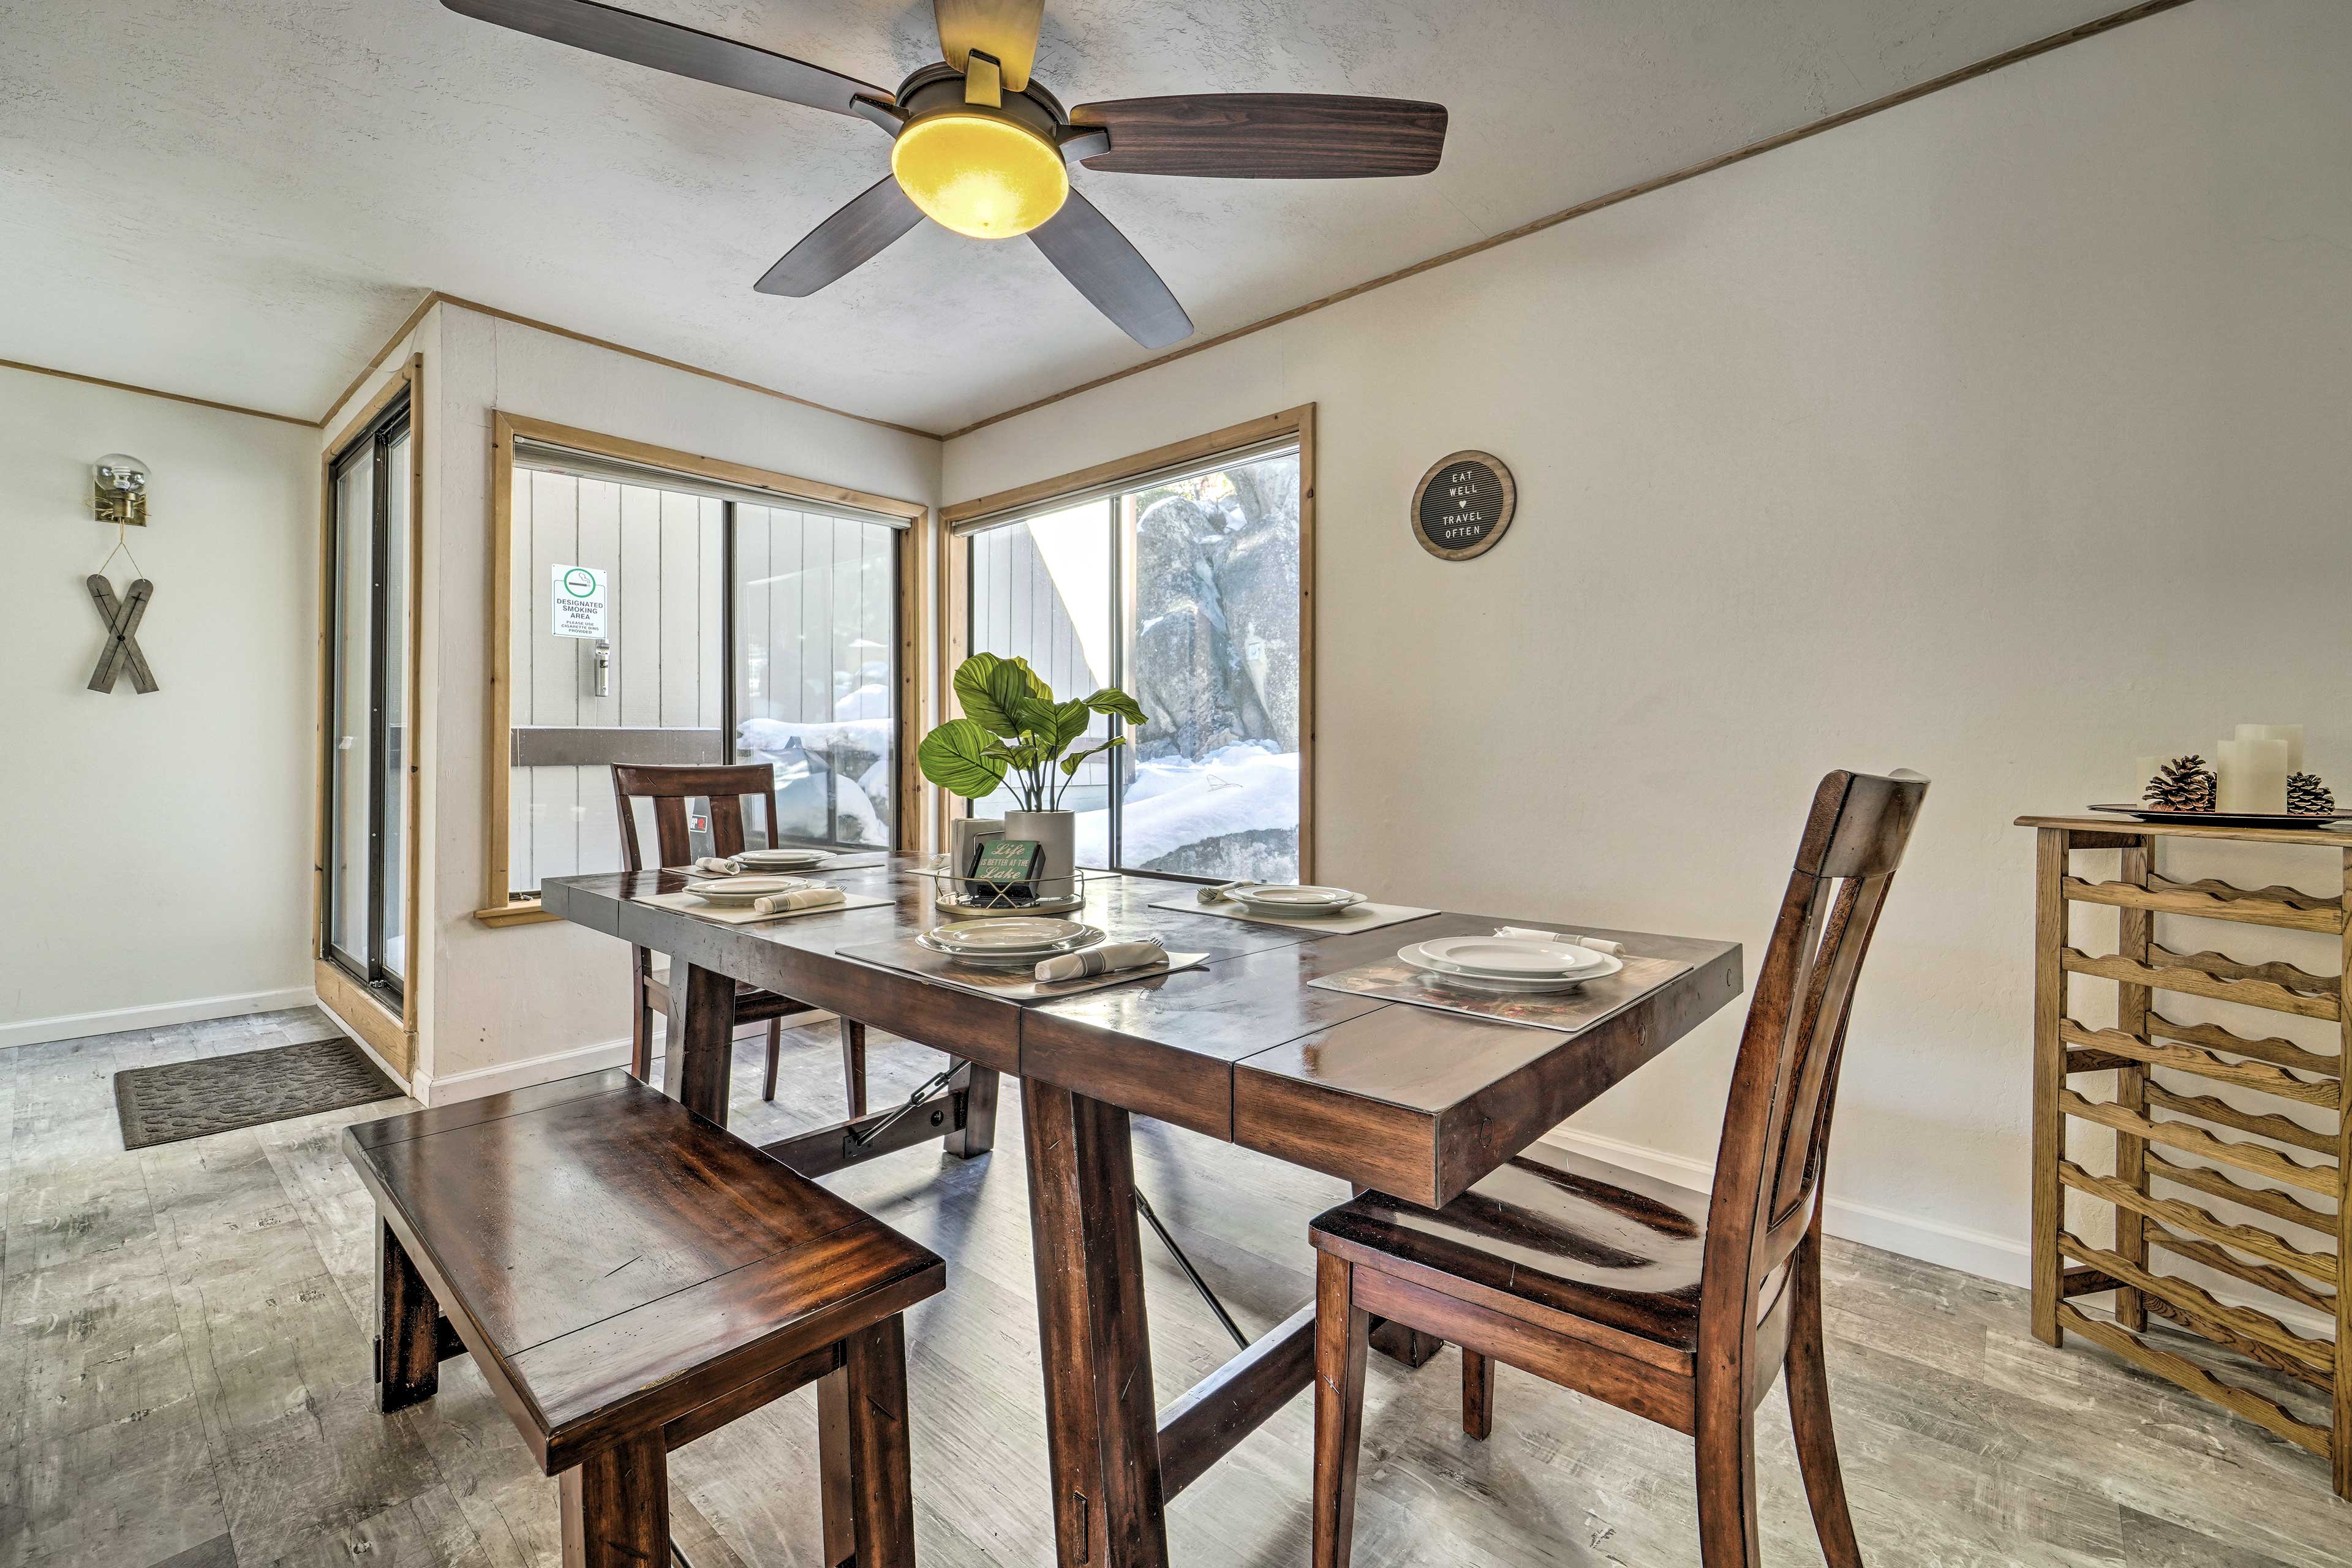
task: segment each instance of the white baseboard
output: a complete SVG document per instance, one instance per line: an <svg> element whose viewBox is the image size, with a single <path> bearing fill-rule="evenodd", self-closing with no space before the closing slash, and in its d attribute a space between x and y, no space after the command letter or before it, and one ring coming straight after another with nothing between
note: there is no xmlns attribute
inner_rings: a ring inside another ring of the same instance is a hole
<svg viewBox="0 0 2352 1568"><path fill-rule="evenodd" d="M1823 1229L1833 1236L2008 1284L2024 1286L2030 1283L2030 1250L2022 1241L1830 1196L1825 1202ZM1713 1167L1690 1159L1562 1126L1545 1135L1544 1141L1570 1151L1590 1154L1685 1188L1704 1191L1712 1184Z"/></svg>
<svg viewBox="0 0 2352 1568"><path fill-rule="evenodd" d="M312 987L303 986L278 990L213 996L142 1006L46 1017L0 1025L0 1048L63 1040L313 1005L318 998Z"/></svg>
<svg viewBox="0 0 2352 1568"><path fill-rule="evenodd" d="M1823 1208L1823 1229L1832 1236L2022 1289L2031 1284L2031 1250L2026 1241L1830 1196ZM1705 1191L1712 1184L1713 1167L1685 1157L1561 1126L1546 1134L1542 1141L1569 1151L1588 1154L1687 1189ZM2332 1337L2333 1320L2263 1294L2248 1292L2236 1282L2200 1269L2198 1282L2217 1299L2231 1304L2252 1306L2315 1337Z"/></svg>
<svg viewBox="0 0 2352 1568"><path fill-rule="evenodd" d="M412 1084L413 1097L427 1106L454 1103L627 1065L631 1055L631 1040L623 1038L444 1076L416 1075Z"/></svg>
<svg viewBox="0 0 2352 1568"><path fill-rule="evenodd" d="M351 1043L358 1047L367 1058L404 1092L415 1098L409 1076L401 1072L386 1060L373 1046L334 1012L322 1005L320 1009L323 1016Z"/></svg>
<svg viewBox="0 0 2352 1568"><path fill-rule="evenodd" d="M426 1104L451 1103L629 1065L632 1042L626 1037L446 1076L416 1075L411 1090L415 1098ZM787 1022L794 1028L819 1026L838 1021L835 1014L820 1010L795 1016ZM666 1025L656 1016L653 1049L658 1064ZM764 1026L745 1025L737 1028L738 1040L753 1037Z"/></svg>

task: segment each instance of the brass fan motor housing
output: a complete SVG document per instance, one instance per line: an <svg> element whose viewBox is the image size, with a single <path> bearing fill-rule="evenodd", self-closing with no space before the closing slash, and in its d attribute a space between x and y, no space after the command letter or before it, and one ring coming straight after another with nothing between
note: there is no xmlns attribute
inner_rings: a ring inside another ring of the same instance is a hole
<svg viewBox="0 0 2352 1568"><path fill-rule="evenodd" d="M966 74L941 61L919 68L902 80L895 95L906 125L936 113L953 112L992 116L1011 121L1041 137L1050 145L1059 147L1071 122L1059 100L1033 78L1022 90L1003 90L1000 106L975 104L966 100Z"/></svg>

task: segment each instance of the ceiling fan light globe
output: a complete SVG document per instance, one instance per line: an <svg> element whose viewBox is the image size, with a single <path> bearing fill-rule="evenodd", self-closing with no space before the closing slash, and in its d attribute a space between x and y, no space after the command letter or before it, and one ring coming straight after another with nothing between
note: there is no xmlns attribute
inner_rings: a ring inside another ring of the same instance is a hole
<svg viewBox="0 0 2352 1568"><path fill-rule="evenodd" d="M908 198L929 217L957 233L982 239L1011 238L1028 232L1054 216L1069 195L1069 178L1059 152L1045 137L1008 119L983 113L951 111L926 115L909 123L893 143L892 173Z"/></svg>

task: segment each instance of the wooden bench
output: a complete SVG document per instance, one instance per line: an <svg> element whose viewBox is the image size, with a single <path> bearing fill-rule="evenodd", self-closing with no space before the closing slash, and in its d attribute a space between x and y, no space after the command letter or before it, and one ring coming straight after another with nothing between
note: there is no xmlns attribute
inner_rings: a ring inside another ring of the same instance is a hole
<svg viewBox="0 0 2352 1568"><path fill-rule="evenodd" d="M378 1383L387 1414L433 1396L443 1355L468 1352L547 1474L561 1477L564 1563L591 1568L668 1562L667 1452L811 1382L818 1382L825 1562L866 1568L909 1568L913 1562L902 1311L942 1289L940 1258L619 1069L348 1128L344 1146L376 1202L380 1224Z"/></svg>

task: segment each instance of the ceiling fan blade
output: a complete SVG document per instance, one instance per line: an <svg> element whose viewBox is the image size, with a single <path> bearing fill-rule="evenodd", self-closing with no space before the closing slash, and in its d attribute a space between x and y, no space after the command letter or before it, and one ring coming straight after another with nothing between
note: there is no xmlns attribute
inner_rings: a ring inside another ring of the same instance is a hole
<svg viewBox="0 0 2352 1568"><path fill-rule="evenodd" d="M886 176L821 223L772 267L754 287L759 292L798 298L810 296L871 259L915 226L923 215L901 190L894 176Z"/></svg>
<svg viewBox="0 0 2352 1568"><path fill-rule="evenodd" d="M808 63L725 38L588 0L442 0L446 7L460 14L627 62L818 109L856 115L853 100L859 95L891 101L888 91Z"/></svg>
<svg viewBox="0 0 2352 1568"><path fill-rule="evenodd" d="M1190 95L1113 100L1079 105L1070 115L1074 127L1108 130L1111 148L1082 161L1090 168L1109 172L1235 178L1349 178L1419 175L1438 167L1449 120L1445 106L1429 102L1353 96L1242 93Z"/></svg>
<svg viewBox="0 0 2352 1568"><path fill-rule="evenodd" d="M1053 264L1089 301L1144 348L1160 350L1190 336L1194 327L1181 307L1150 265L1118 228L1075 188L1055 216L1027 236Z"/></svg>
<svg viewBox="0 0 2352 1568"><path fill-rule="evenodd" d="M1045 0L934 0L935 16L944 59L958 70L965 69L968 54L975 49L995 58L1000 67L1003 89L1017 92L1026 86L1034 64Z"/></svg>

